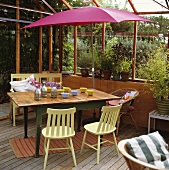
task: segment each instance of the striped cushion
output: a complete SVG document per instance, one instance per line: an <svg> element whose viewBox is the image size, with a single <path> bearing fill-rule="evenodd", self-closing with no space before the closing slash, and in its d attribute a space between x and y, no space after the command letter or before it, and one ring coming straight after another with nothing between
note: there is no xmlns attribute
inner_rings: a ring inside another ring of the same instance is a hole
<svg viewBox="0 0 169 170"><path fill-rule="evenodd" d="M144 162L152 164L157 166L161 168L169 168L169 157L168 146L161 135L160 135L158 131L157 132L151 133L147 135L144 135L130 139L128 141L126 145L128 150L129 154L138 159Z"/></svg>

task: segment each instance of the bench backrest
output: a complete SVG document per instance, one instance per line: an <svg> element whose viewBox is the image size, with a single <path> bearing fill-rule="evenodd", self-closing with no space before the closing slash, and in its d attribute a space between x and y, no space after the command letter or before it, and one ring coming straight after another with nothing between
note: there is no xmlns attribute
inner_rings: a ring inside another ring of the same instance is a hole
<svg viewBox="0 0 169 170"><path fill-rule="evenodd" d="M14 81L24 80L26 79L33 74L34 75L34 79L39 82L42 82L44 80L48 82L57 82L55 81L60 82L62 82L62 73L23 73L25 74L20 73L18 74L11 74L11 82ZM12 85L10 91L13 91L13 88Z"/></svg>

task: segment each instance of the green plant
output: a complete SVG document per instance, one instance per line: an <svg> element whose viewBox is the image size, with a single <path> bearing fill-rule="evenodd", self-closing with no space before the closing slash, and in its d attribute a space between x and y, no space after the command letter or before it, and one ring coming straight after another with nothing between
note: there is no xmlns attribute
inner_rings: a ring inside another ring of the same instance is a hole
<svg viewBox="0 0 169 170"><path fill-rule="evenodd" d="M130 72L131 70L131 64L132 64L130 60L126 57L124 57L120 62L120 69L119 67L120 72Z"/></svg>
<svg viewBox="0 0 169 170"><path fill-rule="evenodd" d="M101 62L101 66L102 70L112 70L113 68L113 62L111 56L105 55L107 54L102 54Z"/></svg>
<svg viewBox="0 0 169 170"><path fill-rule="evenodd" d="M112 47L116 42L117 44L117 39L115 38L110 39L112 40L108 40L106 45L104 54L102 54L101 61L101 68L104 70L113 70L114 58L113 60L114 52Z"/></svg>
<svg viewBox="0 0 169 170"><path fill-rule="evenodd" d="M158 48L157 48L153 55L149 56L145 64L140 65L138 72L141 78L146 79L146 86L149 86L151 91L154 93L154 97L158 100L164 99L168 99L169 97L169 58L169 50L168 50L163 46L162 45Z"/></svg>

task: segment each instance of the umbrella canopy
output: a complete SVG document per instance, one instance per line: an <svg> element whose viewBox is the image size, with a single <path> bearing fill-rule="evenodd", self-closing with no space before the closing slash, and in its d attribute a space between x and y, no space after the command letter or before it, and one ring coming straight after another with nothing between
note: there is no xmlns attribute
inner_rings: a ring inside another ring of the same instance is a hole
<svg viewBox="0 0 169 170"><path fill-rule="evenodd" d="M89 24L94 23L112 22L137 21L145 21L149 22L151 21L147 19L127 11L110 8L106 8L89 6L90 7L86 7L78 8L73 10L69 10L57 13L50 16L48 16L30 24L24 27L25 28L37 27L41 26L62 25L72 25L77 26Z"/></svg>
<svg viewBox="0 0 169 170"><path fill-rule="evenodd" d="M106 8L89 6L90 7L86 7L78 8L73 10L69 10L57 13L50 16L48 16L32 23L24 27L25 28L29 28L43 26L62 25L69 25L78 26L82 25L98 23L113 22L119 22L136 21L140 21L151 22L151 21L147 19L127 11L110 8ZM94 89L94 63L93 44L93 33L91 37L92 45L92 86Z"/></svg>

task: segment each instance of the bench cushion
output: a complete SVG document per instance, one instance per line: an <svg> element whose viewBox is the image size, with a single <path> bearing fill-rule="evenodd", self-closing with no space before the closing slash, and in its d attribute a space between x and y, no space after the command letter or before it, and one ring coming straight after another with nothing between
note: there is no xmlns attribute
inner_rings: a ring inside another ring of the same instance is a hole
<svg viewBox="0 0 169 170"><path fill-rule="evenodd" d="M33 74L26 79L27 80L15 81L11 81L10 83L12 87L13 87L16 92L27 92L28 90L24 87L26 87L30 80L34 79L34 75Z"/></svg>
<svg viewBox="0 0 169 170"><path fill-rule="evenodd" d="M169 168L169 157L168 146L161 135L160 135L158 131L156 132L154 132L147 135L144 135L130 139L128 141L126 145L128 150L129 154L138 159L141 161L155 165L161 168Z"/></svg>

